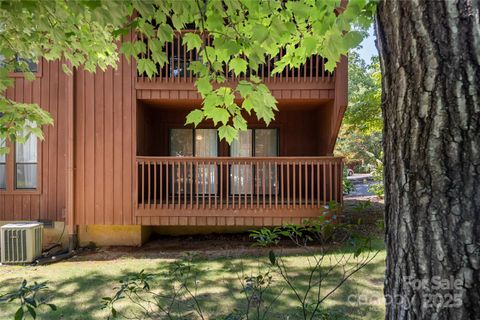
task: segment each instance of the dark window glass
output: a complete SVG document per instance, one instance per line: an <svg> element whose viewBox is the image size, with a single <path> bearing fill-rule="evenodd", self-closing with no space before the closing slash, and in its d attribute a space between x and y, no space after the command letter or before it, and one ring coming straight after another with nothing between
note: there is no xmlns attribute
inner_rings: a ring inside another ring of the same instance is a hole
<svg viewBox="0 0 480 320"><path fill-rule="evenodd" d="M6 155L4 155L0 154L0 189L5 189L6 187ZM0 139L0 148L6 147L5 146L5 141L4 139Z"/></svg>
<svg viewBox="0 0 480 320"><path fill-rule="evenodd" d="M37 139L34 135L30 135L26 142L24 144L16 143L15 148L15 166L16 170L15 174L16 188L19 189L33 189L37 188Z"/></svg>

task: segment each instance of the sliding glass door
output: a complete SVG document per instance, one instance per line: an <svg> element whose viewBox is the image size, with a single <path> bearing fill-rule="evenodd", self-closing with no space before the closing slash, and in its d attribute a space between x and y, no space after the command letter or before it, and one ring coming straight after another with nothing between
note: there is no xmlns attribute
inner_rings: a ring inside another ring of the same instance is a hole
<svg viewBox="0 0 480 320"><path fill-rule="evenodd" d="M260 194L272 194L276 193L276 170L275 166L261 165L257 168L249 165L236 164L231 166L230 173L231 194L248 194L255 193L257 189ZM278 133L277 129L249 129L246 131L240 132L238 140L233 141L230 150L230 157L273 157L278 156Z"/></svg>
<svg viewBox="0 0 480 320"><path fill-rule="evenodd" d="M179 157L198 157L202 158L209 157L217 157L218 153L217 133L216 129L170 129L170 156ZM197 194L216 194L218 177L216 165L207 163L209 161L201 161L192 170L188 165L184 168L184 164L175 165L172 171L172 175L169 179L171 188L174 194L179 193L183 194L185 193L189 194L191 189Z"/></svg>

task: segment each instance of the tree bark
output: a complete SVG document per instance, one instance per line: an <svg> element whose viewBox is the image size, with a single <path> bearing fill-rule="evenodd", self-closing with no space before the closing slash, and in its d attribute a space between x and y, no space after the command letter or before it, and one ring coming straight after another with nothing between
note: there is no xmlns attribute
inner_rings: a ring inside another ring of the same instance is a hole
<svg viewBox="0 0 480 320"><path fill-rule="evenodd" d="M378 6L376 26L383 80L382 109L385 123L384 130L385 216L387 254L385 288L386 319L480 319L480 66L480 2L467 0L426 1L416 0L382 0Z"/></svg>

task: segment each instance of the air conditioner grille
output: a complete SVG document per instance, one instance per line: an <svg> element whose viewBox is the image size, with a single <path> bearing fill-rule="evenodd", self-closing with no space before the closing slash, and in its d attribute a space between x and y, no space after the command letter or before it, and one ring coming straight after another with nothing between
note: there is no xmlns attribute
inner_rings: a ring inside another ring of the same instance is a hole
<svg viewBox="0 0 480 320"><path fill-rule="evenodd" d="M38 224L9 224L1 227L1 263L27 263L32 261L41 254L42 248L43 234L42 225L37 223Z"/></svg>

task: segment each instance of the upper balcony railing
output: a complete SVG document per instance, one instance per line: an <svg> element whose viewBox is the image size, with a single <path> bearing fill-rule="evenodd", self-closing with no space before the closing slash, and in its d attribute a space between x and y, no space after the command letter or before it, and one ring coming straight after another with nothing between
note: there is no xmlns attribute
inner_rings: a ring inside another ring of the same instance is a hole
<svg viewBox="0 0 480 320"><path fill-rule="evenodd" d="M286 67L282 72L272 75L271 72L274 68L275 62L282 58L285 53L285 49L281 49L278 55L270 58L256 70L249 68L246 73L236 77L225 64L224 69L224 73L226 77L226 81L232 82L247 79L252 75L261 78L263 82L270 83L284 83L329 82L334 80L335 72L329 72L325 70L325 66L326 60L319 55L315 55L307 59L306 63L297 68ZM195 79L193 72L189 70L190 62L200 60L198 54L197 50L188 51L182 41L183 34L193 31L186 30L181 32L175 32L173 41L167 44L162 50L166 53L167 59L167 63L163 66L157 65L157 74L150 80L146 74L138 74L138 82L144 82L167 83L193 83ZM144 40L147 47L146 53L141 55L142 58L150 58L152 53L148 41ZM211 45L212 37L206 37L206 45Z"/></svg>

